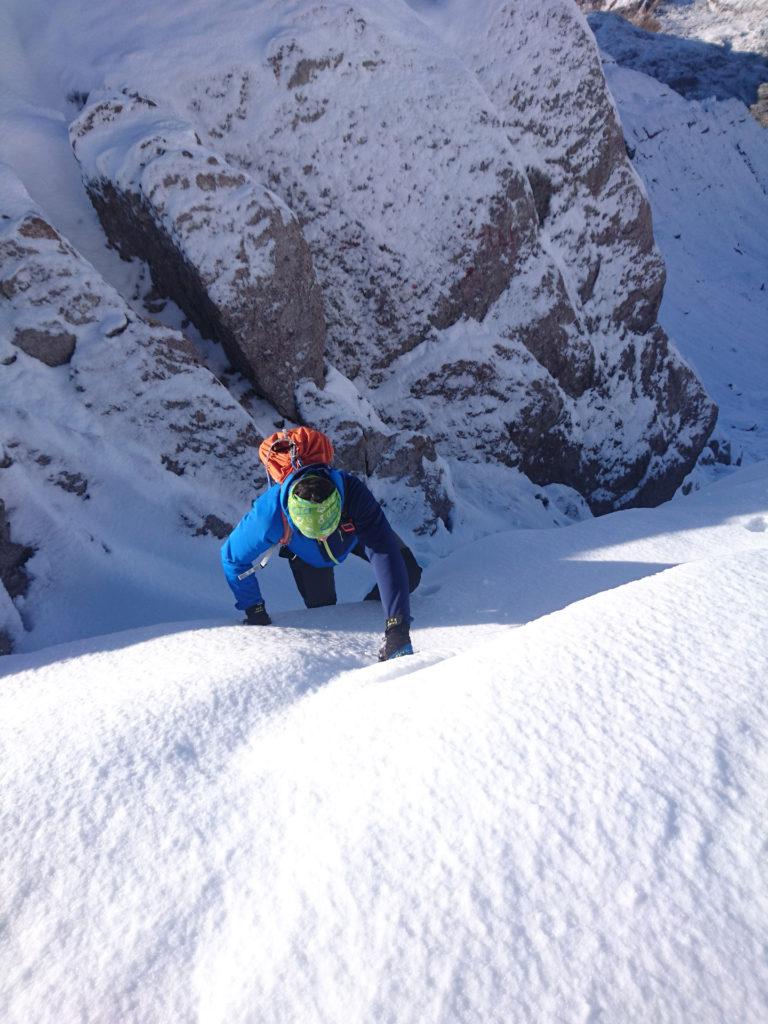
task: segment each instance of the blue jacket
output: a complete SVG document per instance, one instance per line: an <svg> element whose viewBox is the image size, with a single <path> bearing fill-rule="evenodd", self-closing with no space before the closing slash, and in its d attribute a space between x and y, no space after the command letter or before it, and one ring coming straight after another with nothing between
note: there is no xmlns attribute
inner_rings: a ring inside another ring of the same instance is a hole
<svg viewBox="0 0 768 1024"><path fill-rule="evenodd" d="M343 471L325 468L342 496L342 515L339 528L326 540L337 563L342 562L360 541L376 577L386 618L401 615L406 623L410 621L408 576L398 540L379 504L364 483L356 477ZM312 566L326 568L334 566L320 542L306 537L295 528L288 513L287 502L289 488L304 469L290 475L280 486L273 486L257 499L229 536L221 551L224 573L236 599L236 608L244 610L262 600L257 572L239 581L238 576L251 568L253 562L284 537L286 520L291 529L291 538L284 544L290 551ZM307 467L316 473L318 467Z"/></svg>

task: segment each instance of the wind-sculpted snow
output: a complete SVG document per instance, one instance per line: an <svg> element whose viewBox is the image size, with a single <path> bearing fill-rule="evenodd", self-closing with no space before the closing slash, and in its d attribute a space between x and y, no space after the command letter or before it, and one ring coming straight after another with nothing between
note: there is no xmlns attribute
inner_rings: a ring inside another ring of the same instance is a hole
<svg viewBox="0 0 768 1024"><path fill-rule="evenodd" d="M281 615L270 629L197 628L136 631L9 660L0 693L0 883L6 898L0 958L0 1015L7 1024L84 1019L143 1024L153 1020L380 1022L431 1024L604 1020L762 1024L768 976L763 949L768 903L761 875L768 724L762 690L768 666L768 611L761 597L768 582L768 508L764 474L660 510L621 513L555 533L560 549L551 553L552 531L507 535L530 588L521 591L495 537L467 552L474 570L454 602L441 599L455 569L450 560L427 571L413 658L371 666L379 619L368 604ZM554 581L558 567L573 585L570 606L554 612L565 593ZM553 611L514 630L502 624Z"/></svg>
<svg viewBox="0 0 768 1024"><path fill-rule="evenodd" d="M257 446L260 440L252 422L218 381L198 363L193 347L177 332L143 321L47 221L11 171L0 166L0 388L2 392L0 476L13 542L40 550L26 565L39 594L50 588L53 602L61 601L70 588L81 588L85 605L96 604L109 573L124 574L125 565L110 566L110 554L124 532L144 531L146 551L157 557L174 533L221 534L236 507L248 498L258 471ZM16 610L13 633L22 635L22 619ZM127 597L135 567L129 568L125 585ZM143 601L155 604L163 589ZM67 340L67 352L61 355L60 338Z"/></svg>
<svg viewBox="0 0 768 1024"><path fill-rule="evenodd" d="M152 101L136 95L103 93L93 97L70 129L73 147L83 169L86 185L109 239L126 257L138 256L148 261L157 291L175 299L203 334L222 343L234 364L283 415L296 418L295 388L304 378L322 384L325 331L321 298L309 252L295 217L277 197L203 147L192 127Z"/></svg>

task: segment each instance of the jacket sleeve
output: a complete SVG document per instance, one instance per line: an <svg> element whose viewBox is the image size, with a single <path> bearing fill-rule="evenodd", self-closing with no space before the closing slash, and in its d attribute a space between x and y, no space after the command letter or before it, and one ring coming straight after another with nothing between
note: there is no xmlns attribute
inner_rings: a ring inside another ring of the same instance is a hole
<svg viewBox="0 0 768 1024"><path fill-rule="evenodd" d="M251 508L234 529L221 549L221 560L225 576L236 600L236 608L243 610L262 600L257 572L240 581L238 576L250 569L254 561L281 539L283 532L283 522L276 496L277 488L267 492L254 502Z"/></svg>
<svg viewBox="0 0 768 1024"><path fill-rule="evenodd" d="M407 624L411 622L408 577L399 542L381 507L364 483L355 477L345 473L346 511L355 523L358 537L372 566L377 581L386 619L400 615Z"/></svg>

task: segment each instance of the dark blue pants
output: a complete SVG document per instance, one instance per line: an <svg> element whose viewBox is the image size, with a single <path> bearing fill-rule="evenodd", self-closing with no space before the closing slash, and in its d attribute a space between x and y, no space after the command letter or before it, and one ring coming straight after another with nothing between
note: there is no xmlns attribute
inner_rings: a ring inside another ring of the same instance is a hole
<svg viewBox="0 0 768 1024"><path fill-rule="evenodd" d="M287 558L298 589L307 608L313 608L337 604L334 571L333 567L318 568L310 565L286 549L282 548L279 556ZM422 570L410 549L400 540L402 553L408 574L409 592L413 593L420 581ZM381 600L377 584L365 595L365 600ZM362 545L358 543L351 553L368 561Z"/></svg>

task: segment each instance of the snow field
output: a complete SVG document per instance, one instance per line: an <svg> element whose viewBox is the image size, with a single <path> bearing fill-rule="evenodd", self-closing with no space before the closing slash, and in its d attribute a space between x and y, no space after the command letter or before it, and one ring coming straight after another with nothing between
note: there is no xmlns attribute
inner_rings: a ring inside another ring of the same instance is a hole
<svg viewBox="0 0 768 1024"><path fill-rule="evenodd" d="M759 873L765 834L767 629L768 503L765 475L757 468L656 512L622 513L559 531L531 531L519 581L502 553L520 531L474 544L460 605L451 602L450 559L427 571L416 607L416 657L382 665L370 664L380 628L377 606L362 604L276 615L277 626L262 630L189 623L136 631L3 660L12 673L0 686L0 889L9 896L0 946L0 1017L5 1021L442 1021L761 1021L768 985L762 950L768 900ZM591 572L594 591L609 584L598 565L653 575L575 602L514 630L503 625L517 586L524 588L538 557L542 589L574 560ZM546 538L576 538L567 552L544 557ZM689 563L657 570L683 553Z"/></svg>
<svg viewBox="0 0 768 1024"><path fill-rule="evenodd" d="M620 108L626 141L633 151L633 163L648 189L654 213L654 233L667 264L668 277L659 318L720 408L717 435L731 440L734 459L743 456L745 463L768 458L765 412L768 401L765 370L768 332L768 133L755 122L744 106L735 101L702 103L686 100L661 83L606 60L605 75Z"/></svg>

